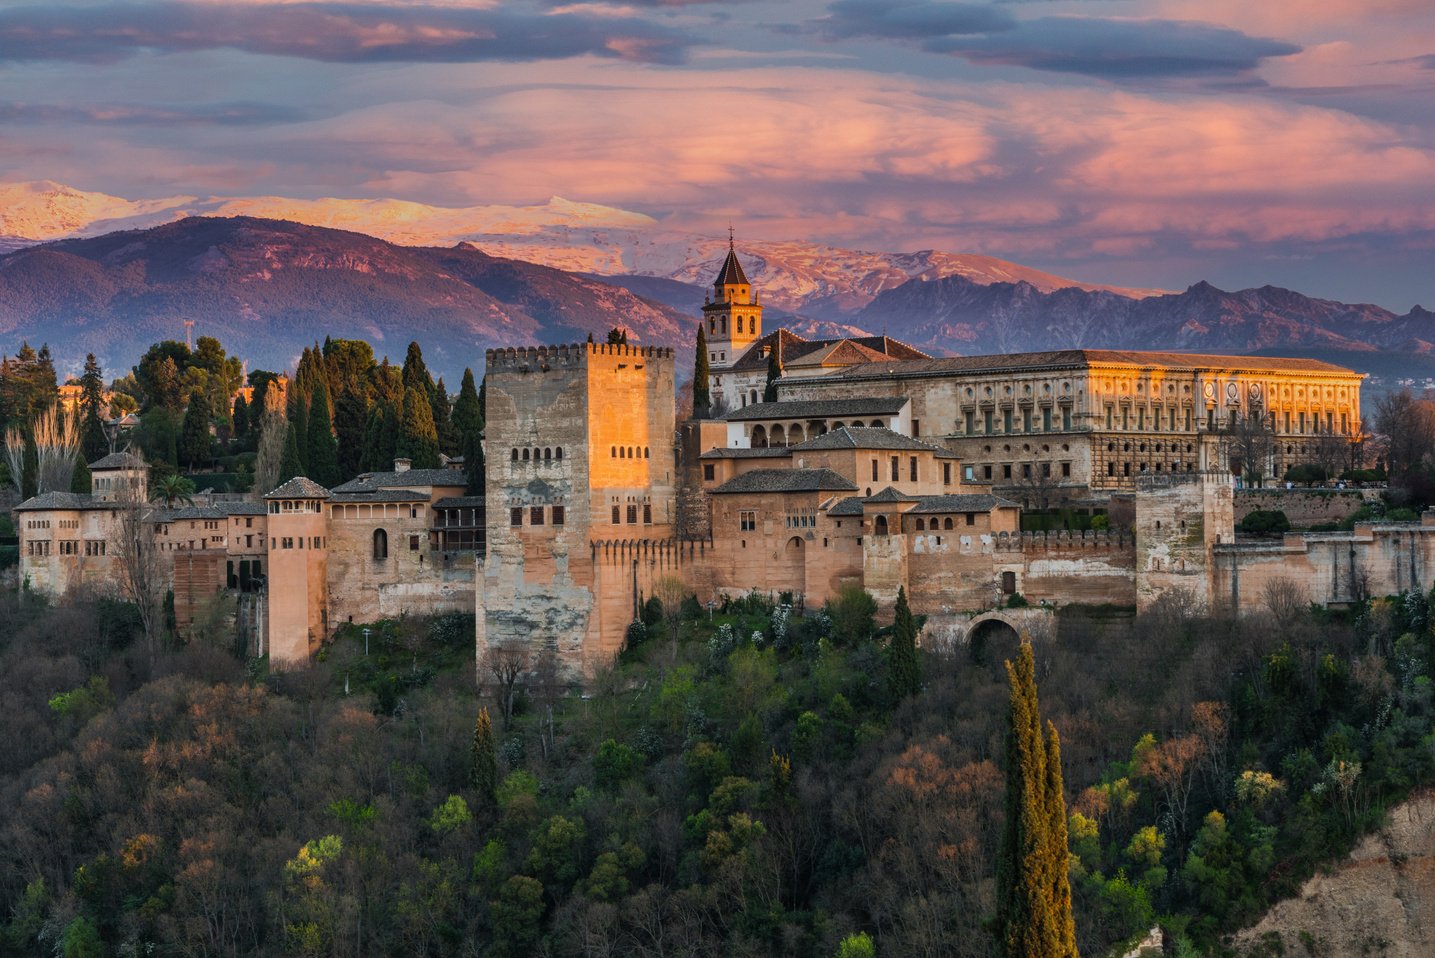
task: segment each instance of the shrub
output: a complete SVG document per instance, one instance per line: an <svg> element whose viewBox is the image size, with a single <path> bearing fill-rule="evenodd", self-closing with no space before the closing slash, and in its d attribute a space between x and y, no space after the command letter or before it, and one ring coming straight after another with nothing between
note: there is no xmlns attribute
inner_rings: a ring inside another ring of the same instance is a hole
<svg viewBox="0 0 1435 958"><path fill-rule="evenodd" d="M1251 535L1262 536L1270 536L1282 534L1290 530L1291 526L1288 518L1282 510L1254 510L1241 520L1239 528L1241 532Z"/></svg>

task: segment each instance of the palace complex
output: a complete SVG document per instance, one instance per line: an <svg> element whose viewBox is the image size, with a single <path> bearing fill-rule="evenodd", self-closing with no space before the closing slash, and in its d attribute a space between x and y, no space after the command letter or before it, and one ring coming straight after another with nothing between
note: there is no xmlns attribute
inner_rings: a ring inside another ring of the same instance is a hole
<svg viewBox="0 0 1435 958"><path fill-rule="evenodd" d="M1435 555L1435 513L1418 523L1358 524L1352 532L1298 534L1251 543L1235 536L1235 475L1280 476L1287 467L1346 451L1360 435L1360 374L1315 360L1079 349L982 357L934 358L886 336L812 342L782 330L764 334L760 302L731 248L701 312L711 372L712 418L675 421L675 353L667 348L596 344L489 350L486 355L486 494L467 497L461 470L393 468L326 489L301 476L255 499L173 509L146 505L143 465L123 453L92 464L94 494L47 493L17 506L23 586L57 596L79 588L122 588L139 515L152 533L158 574L172 591L182 631L218 592L236 593L256 649L281 664L302 665L339 623L446 610L474 611L479 655L496 648L551 653L572 676L590 675L616 655L641 602L675 579L701 602L757 588L817 605L853 584L889 607L903 588L932 632L960 639L1020 594L1039 611L1077 602L1143 607L1178 589L1196 603L1257 609L1270 583L1289 580L1316 602L1336 604L1428 584ZM1023 513L1058 505L1109 519L1099 531L1023 532Z"/></svg>

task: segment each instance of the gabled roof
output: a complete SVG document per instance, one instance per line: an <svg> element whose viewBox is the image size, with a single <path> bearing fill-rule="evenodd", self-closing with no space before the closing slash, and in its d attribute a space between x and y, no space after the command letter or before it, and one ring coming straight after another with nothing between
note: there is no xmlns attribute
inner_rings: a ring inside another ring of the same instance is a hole
<svg viewBox="0 0 1435 958"><path fill-rule="evenodd" d="M866 503L886 504L891 503L914 502L919 501L919 497L908 495L900 492L893 487L888 486L877 493L864 499Z"/></svg>
<svg viewBox="0 0 1435 958"><path fill-rule="evenodd" d="M331 499L330 491L304 476L292 478L264 496L265 500L272 499Z"/></svg>
<svg viewBox="0 0 1435 958"><path fill-rule="evenodd" d="M733 371L751 371L767 368L771 349L778 349L783 366L803 367L827 363L865 366L871 363L931 359L928 355L905 343L885 336L863 337L840 339L808 340L784 328L780 328L756 340L729 368Z"/></svg>
<svg viewBox="0 0 1435 958"><path fill-rule="evenodd" d="M919 451L942 453L948 451L943 448L906 436L884 427L852 427L844 426L787 448L795 452L840 449L869 449Z"/></svg>
<svg viewBox="0 0 1435 958"><path fill-rule="evenodd" d="M444 497L433 503L434 507L442 509L453 508L485 508L486 500L483 495L472 496Z"/></svg>
<svg viewBox="0 0 1435 958"><path fill-rule="evenodd" d="M364 473L335 487L334 492L347 493L366 492L387 488L422 486L427 487L466 487L467 481L464 472L457 469L411 469L399 472L393 471Z"/></svg>
<svg viewBox="0 0 1435 958"><path fill-rule="evenodd" d="M826 514L830 517L861 517L863 513L863 496L851 496L840 499L828 508Z"/></svg>
<svg viewBox="0 0 1435 958"><path fill-rule="evenodd" d="M14 511L73 510L116 509L122 508L122 504L110 501L105 501L91 495L58 491L54 491L38 495L26 500L15 507Z"/></svg>
<svg viewBox="0 0 1435 958"><path fill-rule="evenodd" d="M817 492L824 491L845 492L856 491L857 485L829 469L757 469L737 476L713 490L714 494L777 492Z"/></svg>
<svg viewBox="0 0 1435 958"><path fill-rule="evenodd" d="M729 412L720 418L725 421L754 421L778 419L807 419L843 417L864 417L876 415L893 415L899 413L908 403L908 397L865 397L851 399L825 400L783 401L752 404Z"/></svg>
<svg viewBox="0 0 1435 958"><path fill-rule="evenodd" d="M823 365L846 366L862 363L890 361L892 357L849 339L817 344L818 348L807 350L802 354L795 357L783 356L784 366L795 368L823 366Z"/></svg>
<svg viewBox="0 0 1435 958"><path fill-rule="evenodd" d="M142 468L145 464L139 457L127 452L122 451L105 456L87 466L91 472L97 471Z"/></svg>
<svg viewBox="0 0 1435 958"><path fill-rule="evenodd" d="M727 285L750 285L743 269L736 256L734 248L730 242L729 251L717 277L714 282L714 287L721 287Z"/></svg>
<svg viewBox="0 0 1435 958"><path fill-rule="evenodd" d="M385 489L360 492L334 492L331 497L334 502L341 503L351 503L378 502L391 503L396 502L419 503L428 503L429 495L414 490L398 489Z"/></svg>
<svg viewBox="0 0 1435 958"><path fill-rule="evenodd" d="M1019 508L1017 503L999 496L985 493L981 494L958 494L917 497L918 504L907 514L953 513L970 512L987 512L994 508Z"/></svg>

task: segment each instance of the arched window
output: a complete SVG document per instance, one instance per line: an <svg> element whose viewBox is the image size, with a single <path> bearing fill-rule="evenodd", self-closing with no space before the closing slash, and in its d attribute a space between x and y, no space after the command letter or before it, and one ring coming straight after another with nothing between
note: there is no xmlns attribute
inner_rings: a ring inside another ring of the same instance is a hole
<svg viewBox="0 0 1435 958"><path fill-rule="evenodd" d="M763 448L768 446L768 441L765 426L759 425L754 427L752 432L751 445L754 448Z"/></svg>
<svg viewBox="0 0 1435 958"><path fill-rule="evenodd" d="M381 528L374 530L372 539L373 549L373 558L377 560L382 560L387 558L388 552L388 539L386 531Z"/></svg>
<svg viewBox="0 0 1435 958"><path fill-rule="evenodd" d="M557 447L554 451L555 452L554 459L560 461L563 459L563 451L562 447Z"/></svg>
<svg viewBox="0 0 1435 958"><path fill-rule="evenodd" d="M530 450L526 448L522 452L522 461L530 461Z"/></svg>
<svg viewBox="0 0 1435 958"><path fill-rule="evenodd" d="M915 521L915 531L925 531L925 521L921 518L917 518Z"/></svg>
<svg viewBox="0 0 1435 958"><path fill-rule="evenodd" d="M954 521L950 516L944 519L943 528L946 530L952 530L954 527Z"/></svg>
<svg viewBox="0 0 1435 958"><path fill-rule="evenodd" d="M617 447L613 446L610 449L610 457L617 458Z"/></svg>
<svg viewBox="0 0 1435 958"><path fill-rule="evenodd" d="M874 534L884 536L889 534L889 525L886 515L878 515L875 520L874 529Z"/></svg>
<svg viewBox="0 0 1435 958"><path fill-rule="evenodd" d="M511 452L511 461L517 462L519 458L519 454L517 448L513 448Z"/></svg>
<svg viewBox="0 0 1435 958"><path fill-rule="evenodd" d="M787 544L787 548L789 552L800 552L803 547L803 540L799 536L795 536L790 538Z"/></svg>
<svg viewBox="0 0 1435 958"><path fill-rule="evenodd" d="M787 445L784 427L780 424L775 424L771 429L769 439L769 445L777 447L783 447Z"/></svg>
<svg viewBox="0 0 1435 958"><path fill-rule="evenodd" d="M543 451L543 457L544 461L551 461L552 457L552 452L551 448L545 448Z"/></svg>
<svg viewBox="0 0 1435 958"><path fill-rule="evenodd" d="M650 451L649 447L644 446L643 449L643 459L650 459Z"/></svg>

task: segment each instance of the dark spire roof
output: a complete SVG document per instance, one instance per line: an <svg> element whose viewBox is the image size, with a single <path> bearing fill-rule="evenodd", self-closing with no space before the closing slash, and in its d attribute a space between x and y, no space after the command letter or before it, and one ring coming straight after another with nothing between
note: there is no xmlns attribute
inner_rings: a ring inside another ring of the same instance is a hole
<svg viewBox="0 0 1435 958"><path fill-rule="evenodd" d="M722 267L714 283L715 288L727 285L750 285L743 269L736 256L733 238L730 233L729 251Z"/></svg>

